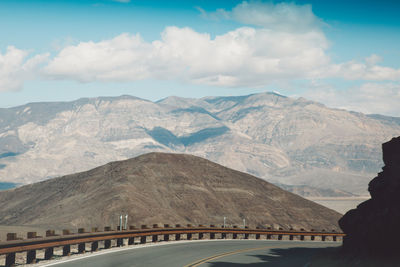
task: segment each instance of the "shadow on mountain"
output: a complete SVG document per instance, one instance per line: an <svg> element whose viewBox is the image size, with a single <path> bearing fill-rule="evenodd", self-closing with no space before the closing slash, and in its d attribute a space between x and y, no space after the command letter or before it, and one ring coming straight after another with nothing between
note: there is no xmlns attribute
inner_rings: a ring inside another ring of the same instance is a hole
<svg viewBox="0 0 400 267"><path fill-rule="evenodd" d="M289 266L293 267L300 266L298 267L308 266L308 265L314 256L323 253L333 248L286 248L284 249L272 249L264 254L260 254L260 251L251 251L247 253L241 253L242 257L241 258L245 260L247 258L251 263L236 263L228 261L216 261L206 263L210 266L215 267L250 266L259 266L284 267ZM238 255L226 256L229 257L234 257L237 262L239 253ZM258 257L258 260L253 259Z"/></svg>
<svg viewBox="0 0 400 267"><path fill-rule="evenodd" d="M210 128L206 128L191 134L187 136L179 137L175 136L172 132L164 128L160 127L155 127L151 130L146 131L153 139L162 144L169 147L172 147L180 145L189 146L201 142L205 141L207 139L217 137L224 134L229 131L229 128L225 126Z"/></svg>

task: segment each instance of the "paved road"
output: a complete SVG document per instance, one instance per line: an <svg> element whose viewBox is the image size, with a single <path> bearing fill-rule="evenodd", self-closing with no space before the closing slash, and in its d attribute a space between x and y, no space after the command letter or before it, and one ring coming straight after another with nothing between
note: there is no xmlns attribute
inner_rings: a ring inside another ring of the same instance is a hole
<svg viewBox="0 0 400 267"><path fill-rule="evenodd" d="M317 253L327 247L338 246L342 243L322 242L274 241L262 240L218 240L216 241L204 241L178 242L165 245L138 248L138 246L134 246L134 249L126 249L105 254L99 253L98 255L74 259L63 263L54 263L44 266L65 267L112 267L116 266L123 267L145 266L160 267L173 266L188 267L205 266L216 267L255 266L270 266L277 267L282 266L301 267L306 266L314 254Z"/></svg>

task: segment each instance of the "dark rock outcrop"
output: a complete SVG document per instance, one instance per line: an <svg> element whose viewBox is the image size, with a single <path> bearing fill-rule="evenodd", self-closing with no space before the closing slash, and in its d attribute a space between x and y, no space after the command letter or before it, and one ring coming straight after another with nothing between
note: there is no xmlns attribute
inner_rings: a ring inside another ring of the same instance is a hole
<svg viewBox="0 0 400 267"><path fill-rule="evenodd" d="M371 256L394 256L399 253L400 247L400 136L382 145L384 166L382 171L369 184L370 199L362 203L355 209L348 211L339 221L339 225L346 234L343 245L344 250L356 254L363 254Z"/></svg>

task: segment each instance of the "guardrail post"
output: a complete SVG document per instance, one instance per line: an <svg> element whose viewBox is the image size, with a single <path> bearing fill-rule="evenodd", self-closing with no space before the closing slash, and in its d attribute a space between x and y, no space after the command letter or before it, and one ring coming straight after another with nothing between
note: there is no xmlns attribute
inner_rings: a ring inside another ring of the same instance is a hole
<svg viewBox="0 0 400 267"><path fill-rule="evenodd" d="M152 238L152 242L158 242L158 235L153 235ZM153 224L153 228L159 228L158 224Z"/></svg>
<svg viewBox="0 0 400 267"><path fill-rule="evenodd" d="M91 248L92 253L93 252L98 250L98 241L94 241L93 243L92 241Z"/></svg>
<svg viewBox="0 0 400 267"><path fill-rule="evenodd" d="M256 234L256 239L260 239L260 234Z"/></svg>
<svg viewBox="0 0 400 267"><path fill-rule="evenodd" d="M179 241L181 238L181 234L175 234L175 240Z"/></svg>
<svg viewBox="0 0 400 267"><path fill-rule="evenodd" d="M81 254L81 253L85 253L85 243L79 243L78 246L78 253Z"/></svg>
<svg viewBox="0 0 400 267"><path fill-rule="evenodd" d="M244 234L244 239L249 239L249 234L247 233Z"/></svg>
<svg viewBox="0 0 400 267"><path fill-rule="evenodd" d="M294 239L294 235L289 235L289 240L293 240Z"/></svg>
<svg viewBox="0 0 400 267"><path fill-rule="evenodd" d="M140 242L141 244L145 244L147 240L147 236L141 236L140 238ZM147 225L141 225L141 229L148 229Z"/></svg>
<svg viewBox="0 0 400 267"><path fill-rule="evenodd" d="M45 251L45 257L44 255L45 260L49 260L53 257L54 253L54 248L52 247L50 248L46 248Z"/></svg>
<svg viewBox="0 0 400 267"><path fill-rule="evenodd" d="M332 241L337 241L337 237L336 236L332 236ZM333 232L337 232L334 230L330 231Z"/></svg>
<svg viewBox="0 0 400 267"><path fill-rule="evenodd" d="M130 237L129 239L128 237L128 245L133 245L134 243L135 238L134 237Z"/></svg>
<svg viewBox="0 0 400 267"><path fill-rule="evenodd" d="M105 240L104 243L104 247L105 249L109 249L111 246L111 240Z"/></svg>
<svg viewBox="0 0 400 267"><path fill-rule="evenodd" d="M222 239L226 239L226 233L221 233L221 237Z"/></svg>
<svg viewBox="0 0 400 267"><path fill-rule="evenodd" d="M5 265L6 267L10 267L15 265L15 253L10 253L6 255L6 260Z"/></svg>
<svg viewBox="0 0 400 267"><path fill-rule="evenodd" d="M215 233L210 233L210 239L215 239ZM209 226L213 228L216 226L212 224Z"/></svg>
<svg viewBox="0 0 400 267"><path fill-rule="evenodd" d="M278 240L282 240L282 234L279 234L278 236Z"/></svg>
<svg viewBox="0 0 400 267"><path fill-rule="evenodd" d="M311 237L311 241L314 241L315 240L315 236L313 234Z"/></svg>
<svg viewBox="0 0 400 267"><path fill-rule="evenodd" d="M117 247L122 247L123 245L123 238L117 238Z"/></svg>
<svg viewBox="0 0 400 267"><path fill-rule="evenodd" d="M324 241L325 241L326 237L327 236L321 236L321 240ZM322 229L321 232L325 232L325 229Z"/></svg>
<svg viewBox="0 0 400 267"><path fill-rule="evenodd" d="M204 238L204 233L198 233L198 239L201 240ZM204 225L200 224L199 223L198 227L204 227Z"/></svg>
<svg viewBox="0 0 400 267"><path fill-rule="evenodd" d="M237 233L233 233L233 238L232 236L233 239L237 239Z"/></svg>
<svg viewBox="0 0 400 267"><path fill-rule="evenodd" d="M31 251L27 251L26 258L26 263L29 264L36 263L36 250L29 250ZM27 238L30 239L37 238L37 233L35 232L28 232L27 234Z"/></svg>
<svg viewBox="0 0 400 267"><path fill-rule="evenodd" d="M164 241L169 241L169 234L164 234Z"/></svg>
<svg viewBox="0 0 400 267"><path fill-rule="evenodd" d="M70 245L66 245L64 246L63 247L63 256L68 256L70 255L71 247Z"/></svg>
<svg viewBox="0 0 400 267"><path fill-rule="evenodd" d="M301 241L304 241L305 240L304 235L301 235L300 238Z"/></svg>
<svg viewBox="0 0 400 267"><path fill-rule="evenodd" d="M169 241L169 234L164 234L164 236L163 240L165 241ZM170 225L168 224L164 224L164 228L170 228Z"/></svg>
<svg viewBox="0 0 400 267"><path fill-rule="evenodd" d="M192 233L187 233L187 240L192 240Z"/></svg>
<svg viewBox="0 0 400 267"><path fill-rule="evenodd" d="M36 263L36 250L29 250L31 251L27 251L26 259L26 263L29 264Z"/></svg>
<svg viewBox="0 0 400 267"><path fill-rule="evenodd" d="M267 234L266 239L271 239L272 238L272 234Z"/></svg>
<svg viewBox="0 0 400 267"><path fill-rule="evenodd" d="M175 240L178 241L181 239L181 235L179 234L175 234ZM180 228L182 226L180 224L176 224L175 226L176 228Z"/></svg>

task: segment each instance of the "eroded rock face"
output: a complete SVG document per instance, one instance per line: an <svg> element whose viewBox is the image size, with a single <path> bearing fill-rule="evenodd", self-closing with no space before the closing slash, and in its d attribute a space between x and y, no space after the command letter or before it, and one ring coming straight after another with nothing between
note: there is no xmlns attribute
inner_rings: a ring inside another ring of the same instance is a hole
<svg viewBox="0 0 400 267"><path fill-rule="evenodd" d="M400 136L382 145L384 166L383 171L379 173L377 177L370 181L368 189L372 198L362 203L355 209L348 212L339 220L339 224L343 231L347 234L343 246L346 251L354 253L361 253L371 255L397 255L400 248Z"/></svg>

